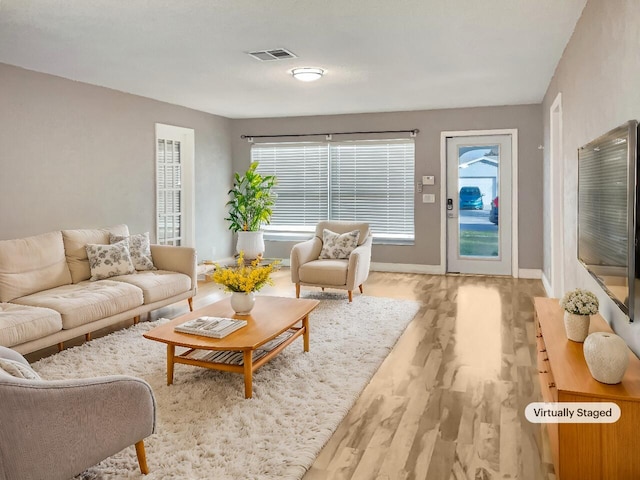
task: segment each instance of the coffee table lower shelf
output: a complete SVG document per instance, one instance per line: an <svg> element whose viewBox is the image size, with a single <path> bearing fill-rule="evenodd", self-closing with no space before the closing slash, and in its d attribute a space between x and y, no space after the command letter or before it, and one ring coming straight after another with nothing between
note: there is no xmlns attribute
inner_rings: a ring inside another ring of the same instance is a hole
<svg viewBox="0 0 640 480"><path fill-rule="evenodd" d="M297 338L303 335L304 343L304 351L309 352L309 341L307 327L291 327L281 335L291 333L290 336L254 361L254 352L259 351L261 346L269 342L265 342L261 345L253 349L223 350L212 348L191 348L179 355L175 355L175 344L167 344L167 385L173 384L174 368L175 363L190 365L209 369L244 374L245 398L252 398L252 373L277 355ZM219 362L189 358L188 357L197 351L208 351L217 352L242 352L242 363L238 364Z"/></svg>

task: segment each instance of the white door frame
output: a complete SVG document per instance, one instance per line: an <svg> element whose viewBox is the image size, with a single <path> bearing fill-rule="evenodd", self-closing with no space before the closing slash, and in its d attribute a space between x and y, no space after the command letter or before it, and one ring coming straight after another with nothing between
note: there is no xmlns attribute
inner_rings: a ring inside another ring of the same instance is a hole
<svg viewBox="0 0 640 480"><path fill-rule="evenodd" d="M447 137L459 137L493 135L510 135L512 140L512 196L511 200L512 204L512 219L511 224L512 240L512 257L511 261L512 269L512 276L517 279L519 275L518 258L518 129L498 129L494 130L441 131L441 169L440 174L441 182L441 191L440 193L441 203L440 270L442 274L446 273L447 257L447 218L446 214L447 182Z"/></svg>
<svg viewBox="0 0 640 480"><path fill-rule="evenodd" d="M180 139L182 147L181 152L181 158L183 167L182 171L183 193L184 210L183 215L184 242L182 246L195 247L195 133L193 129L157 123L156 122L155 127L156 149L158 138ZM157 232L157 213L155 219ZM154 160L154 166L157 161L157 156ZM156 193L156 203L157 201L157 191Z"/></svg>
<svg viewBox="0 0 640 480"><path fill-rule="evenodd" d="M546 292L556 297L560 297L564 291L564 266L563 262L564 236L563 222L564 214L564 191L563 178L564 164L562 139L563 131L562 106L562 97L559 91L550 108L550 124L549 182L550 214L549 218L550 228L550 252L551 278L547 279L551 283L550 288L551 292Z"/></svg>

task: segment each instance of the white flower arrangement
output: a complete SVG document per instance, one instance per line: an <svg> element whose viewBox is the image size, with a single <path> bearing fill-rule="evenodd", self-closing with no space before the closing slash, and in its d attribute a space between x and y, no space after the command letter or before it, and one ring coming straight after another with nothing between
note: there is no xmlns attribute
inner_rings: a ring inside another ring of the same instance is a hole
<svg viewBox="0 0 640 480"><path fill-rule="evenodd" d="M580 289L576 289L565 294L560 302L560 306L567 312L578 315L592 315L598 313L599 303L596 295L588 291Z"/></svg>

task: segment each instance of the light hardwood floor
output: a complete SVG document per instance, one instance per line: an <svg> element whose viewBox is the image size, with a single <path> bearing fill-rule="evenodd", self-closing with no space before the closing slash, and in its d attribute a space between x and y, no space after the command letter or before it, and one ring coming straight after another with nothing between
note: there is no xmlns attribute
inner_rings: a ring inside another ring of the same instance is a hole
<svg viewBox="0 0 640 480"><path fill-rule="evenodd" d="M423 479L432 480L555 479L548 446L539 425L529 424L524 417L524 408L529 402L541 400L537 376L532 297L545 295L540 281L501 277L400 274L372 272L364 287L365 295L419 300L423 306L320 454L303 480L345 479L382 480ZM287 268L275 274L276 285L262 290L265 294L295 296ZM213 283L202 283L194 302L195 309L225 296ZM147 319L172 318L189 310L186 301L154 311ZM28 356L30 361L56 352L55 347ZM94 338L113 330L109 329L94 333ZM358 319L365 329L367 319ZM354 302L358 301L359 293L354 293ZM83 338L66 345L81 343Z"/></svg>

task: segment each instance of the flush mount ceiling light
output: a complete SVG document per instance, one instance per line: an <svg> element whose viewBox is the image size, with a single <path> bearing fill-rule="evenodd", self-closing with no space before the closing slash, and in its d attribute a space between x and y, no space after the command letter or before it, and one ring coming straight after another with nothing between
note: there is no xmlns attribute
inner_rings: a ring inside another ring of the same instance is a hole
<svg viewBox="0 0 640 480"><path fill-rule="evenodd" d="M307 67L302 68L296 68L291 71L292 76L300 81L309 82L314 81L320 79L324 75L325 71L321 68Z"/></svg>

